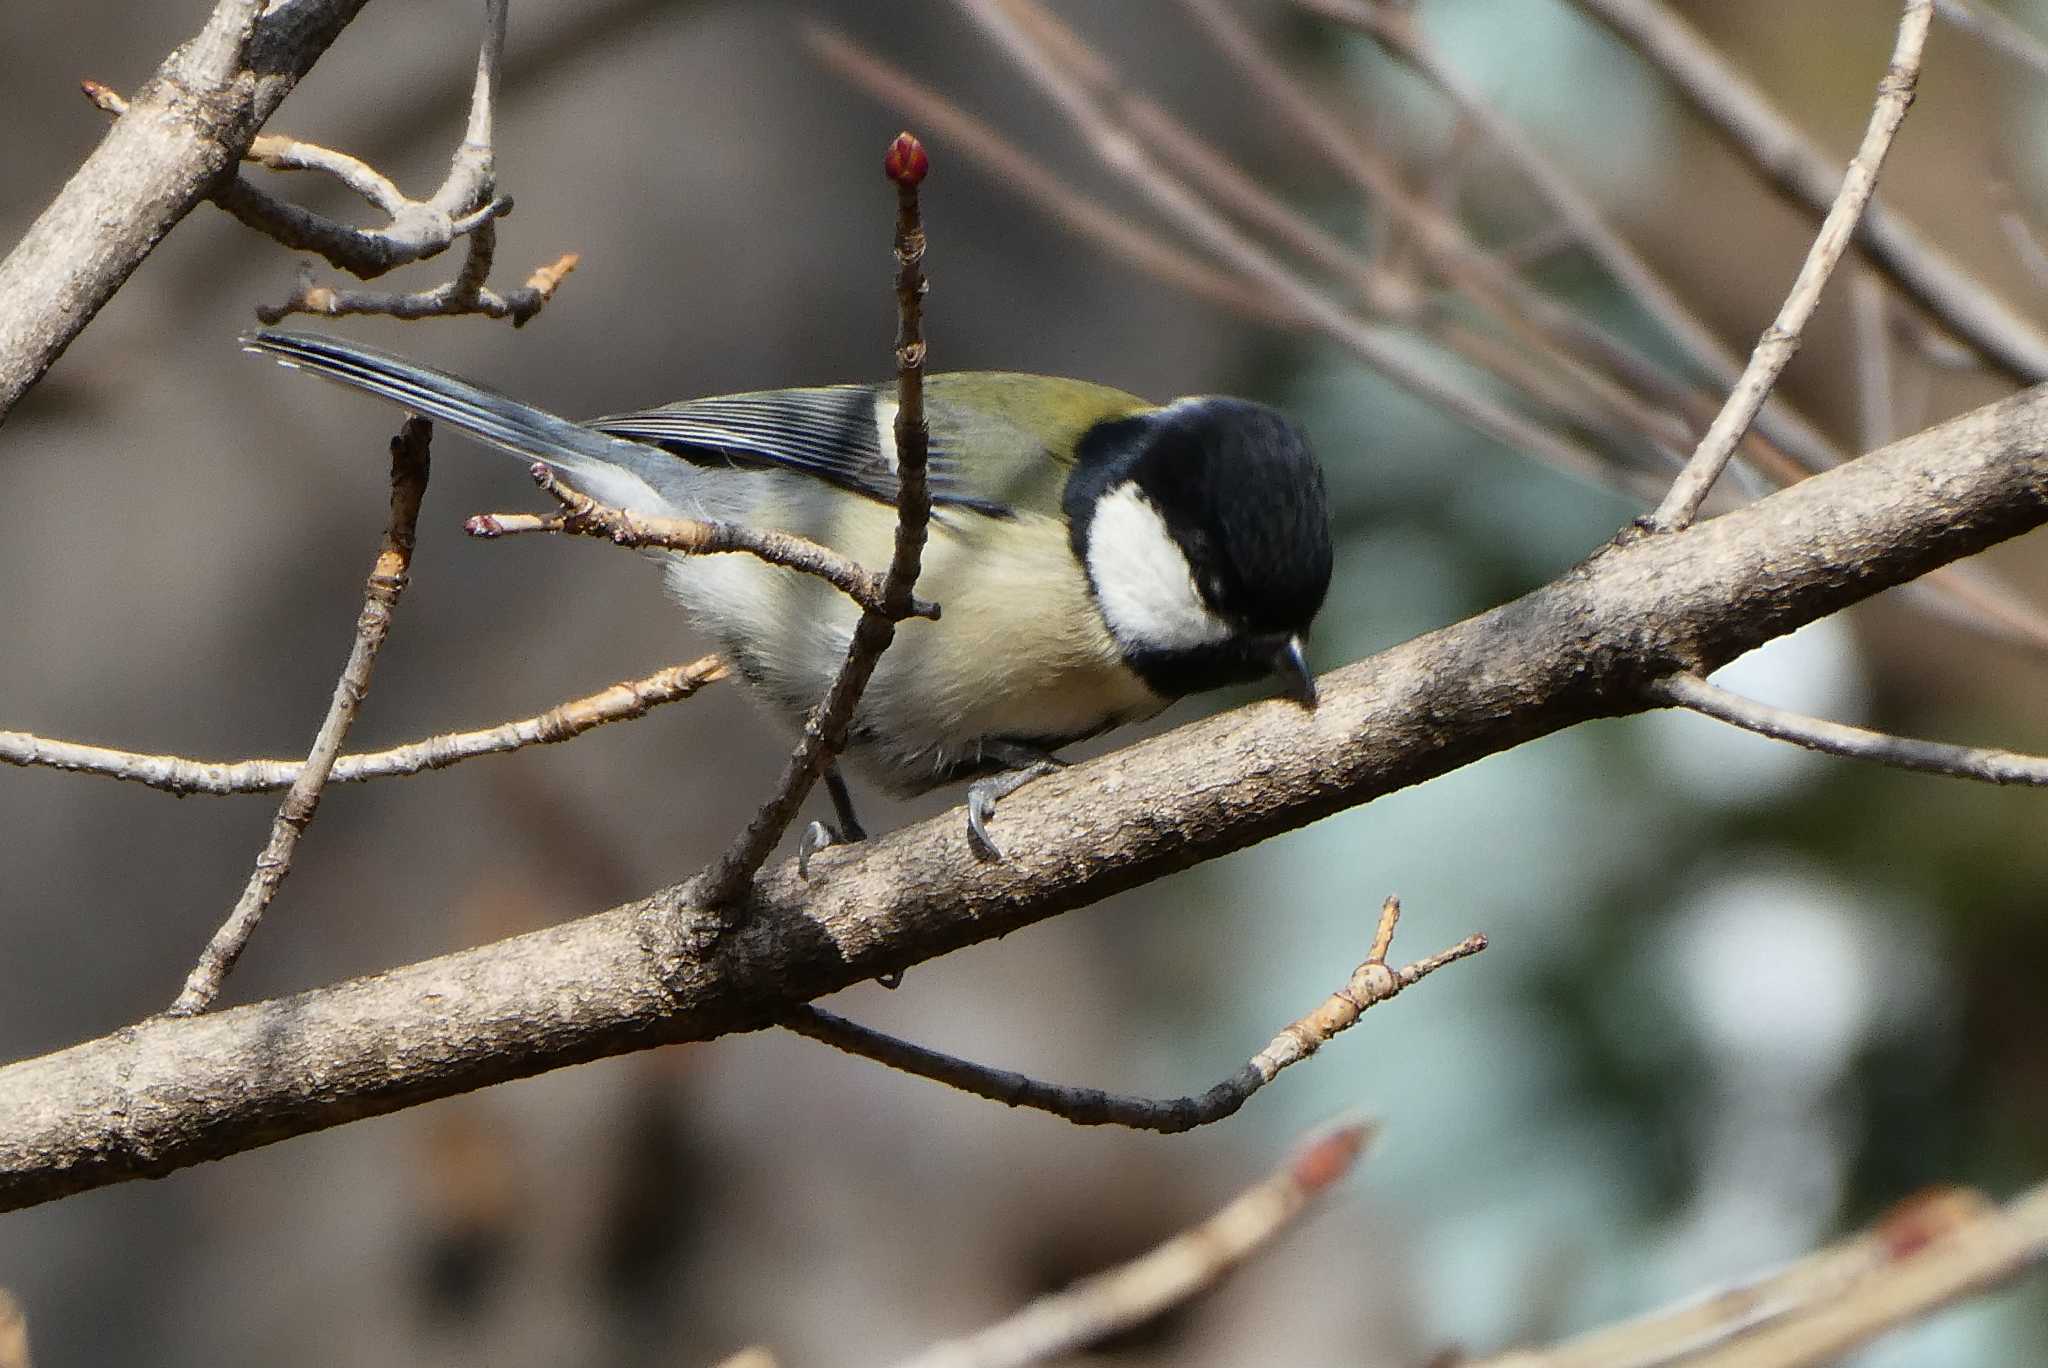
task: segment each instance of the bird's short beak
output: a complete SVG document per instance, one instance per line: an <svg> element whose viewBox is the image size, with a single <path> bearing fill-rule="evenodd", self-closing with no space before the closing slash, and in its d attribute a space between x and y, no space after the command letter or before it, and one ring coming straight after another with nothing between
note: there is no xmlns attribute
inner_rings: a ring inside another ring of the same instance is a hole
<svg viewBox="0 0 2048 1368"><path fill-rule="evenodd" d="M1287 695L1307 707L1315 707L1318 697L1316 681L1305 659L1300 637L1291 637L1273 656L1273 670L1283 681Z"/></svg>

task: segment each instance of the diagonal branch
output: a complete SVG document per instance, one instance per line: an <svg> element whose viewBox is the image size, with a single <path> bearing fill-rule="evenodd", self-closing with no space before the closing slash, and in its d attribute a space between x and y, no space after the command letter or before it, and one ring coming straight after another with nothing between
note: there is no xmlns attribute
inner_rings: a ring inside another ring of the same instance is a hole
<svg viewBox="0 0 2048 1368"><path fill-rule="evenodd" d="M1932 0L1905 0L1892 55L1862 141L1779 313L1754 350L1744 372L1668 493L1643 524L1652 531L1666 532L1687 526L1694 518L1799 346L1801 335L1873 195L1881 166L1913 99L1932 15Z"/></svg>
<svg viewBox="0 0 2048 1368"><path fill-rule="evenodd" d="M0 1210L183 1167L286 1138L589 1059L773 1025L795 1005L1063 913L1590 719L1640 711L1645 683L1678 670L1709 671L1771 638L2048 522L2048 389L1993 404L1683 532L1605 547L1565 576L1510 603L1322 677L1316 711L1268 700L1199 721L1033 783L1005 806L1007 863L976 859L956 812L869 841L834 864L831 879L806 883L788 863L756 881L742 917L689 903L681 889L526 935L287 998L184 1020L152 1020L0 1071Z"/></svg>
<svg viewBox="0 0 2048 1368"><path fill-rule="evenodd" d="M167 58L92 154L0 264L0 422L159 242L232 169L271 113L362 7L364 0L303 0L266 9L263 0L221 0L198 35Z"/></svg>
<svg viewBox="0 0 2048 1368"><path fill-rule="evenodd" d="M703 687L727 677L728 669L720 658L714 655L613 685L597 693L561 703L540 714L470 731L441 734L382 751L340 755L327 782L342 783L414 775L485 755L562 742L609 723L637 719L658 706L691 697ZM44 767L135 782L177 795L200 794L215 796L275 791L289 787L304 769L304 759L255 759L213 763L170 754L141 753L49 739L22 732L0 731L0 763Z"/></svg>
<svg viewBox="0 0 2048 1368"><path fill-rule="evenodd" d="M350 652L311 750L273 820L270 835L239 900L204 949L168 1014L189 1017L206 1011L216 997L290 869L298 841L315 816L326 783L367 691L375 662L408 579L418 515L428 479L431 423L413 416L391 443L391 490L388 528L367 584Z"/></svg>
<svg viewBox="0 0 2048 1368"><path fill-rule="evenodd" d="M1978 748L1896 736L1803 715L1743 697L1715 685L1697 675L1680 672L1651 683L1646 690L1651 697L1755 733L1825 753L1916 771L1971 779L2002 785L2048 786L2048 759L1999 749Z"/></svg>
<svg viewBox="0 0 2048 1368"><path fill-rule="evenodd" d="M1356 1121L1340 1123L1304 1141L1278 1170L1198 1225L1175 1236L1139 1258L1036 1301L1002 1321L972 1335L938 1345L902 1363L899 1368L1023 1368L1072 1355L1200 1294L1265 1246L1351 1170L1373 1134L1372 1126Z"/></svg>
<svg viewBox="0 0 2048 1368"><path fill-rule="evenodd" d="M1999 1284L2048 1258L2048 1186L2037 1186L2001 1208L1967 1188L1935 1190L1902 1203L1870 1229L1800 1259L1775 1273L1641 1318L1594 1331L1547 1349L1517 1351L1471 1363L1470 1368L1645 1368L1683 1364L1688 1368L1798 1368L1830 1362L1892 1329Z"/></svg>
<svg viewBox="0 0 2048 1368"><path fill-rule="evenodd" d="M1383 904L1371 952L1339 990L1305 1016L1283 1029L1241 1069L1200 1095L1155 1099L1047 1083L1016 1072L976 1064L892 1037L810 1005L801 1007L780 1023L793 1032L847 1052L1009 1106L1045 1111L1077 1125L1111 1125L1166 1134L1180 1133L1228 1118L1288 1067L1313 1055L1321 1046L1356 1023L1366 1010L1395 996L1438 969L1486 949L1487 938L1475 934L1444 951L1396 970L1386 960L1401 907L1398 899L1390 894Z"/></svg>
<svg viewBox="0 0 2048 1368"><path fill-rule="evenodd" d="M1839 168L1769 101L1768 97L1691 28L1656 0L1578 0L1580 7L1605 24L1674 83L1678 91L1780 195L1815 215L1825 214L1843 177ZM1887 206L1875 203L1864 216L1855 239L1858 249L1895 285L1992 364L2022 384L2048 379L2048 338Z"/></svg>

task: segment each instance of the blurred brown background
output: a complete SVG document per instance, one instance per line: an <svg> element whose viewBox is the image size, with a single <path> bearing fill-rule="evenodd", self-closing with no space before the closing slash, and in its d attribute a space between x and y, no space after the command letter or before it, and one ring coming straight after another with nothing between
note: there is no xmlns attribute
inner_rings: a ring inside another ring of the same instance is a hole
<svg viewBox="0 0 2048 1368"><path fill-rule="evenodd" d="M1931 1181L2010 1189L2048 1172L2047 821L2037 796L1866 769L1772 748L1686 718L1588 726L1136 894L847 995L849 1013L959 1053L1068 1081L1163 1094L1203 1089L1344 978L1385 891L1404 895L1409 958L1483 928L1496 948L1388 1007L1221 1127L1175 1139L1088 1131L961 1097L777 1034L606 1061L0 1219L0 1280L27 1309L41 1364L702 1364L759 1341L791 1365L881 1363L1144 1247L1254 1177L1305 1124L1354 1107L1385 1121L1384 1141L1334 1203L1216 1295L1112 1350L1130 1364L1415 1363L1450 1341L1481 1350L1597 1323L1797 1254ZM689 394L877 377L890 365L890 199L876 163L901 118L820 73L799 38L821 16L947 91L1089 190L1143 215L1009 66L946 4L516 3L500 141L503 283L569 249L583 264L535 323L354 321L321 325L405 350L570 413L604 413ZM292 285L292 255L205 207L180 226L0 431L0 727L212 758L303 752L331 687L381 524L390 411L240 356L233 336ZM1233 390L1297 412L1329 465L1345 539L1315 658L1327 668L1499 601L1559 572L1637 511L1442 421L1326 347L1244 324L1101 257L933 137L930 330L935 366L1078 374L1154 395ZM780 746L730 686L567 746L329 794L285 890L228 988L232 1000L293 991L574 916L684 876L717 848L771 781ZM246 875L273 800L173 798L94 778L0 770L0 1055L14 1059L104 1032L164 1006ZM366 748L523 714L702 651L640 560L592 543L466 541L464 515L534 502L512 462L440 440L414 579L354 741ZM1423 0L1424 27L1586 183L1727 338L1745 346L1773 313L1811 232L1668 100L1659 79L1564 4ZM2048 751L2044 661L1887 601L1768 650L1730 675L1771 700L1916 733ZM76 1L0 8L0 238L17 237L102 133L77 77L133 88L210 6ZM2036 316L2036 287L1996 229L1993 179L2038 187L2039 85L1942 27L1883 195ZM278 129L357 152L423 192L461 133L477 6L370 6L273 121ZM1364 234L1371 215L1295 146L1167 0L1063 8L1149 91L1340 232ZM1835 154L1852 148L1891 40L1895 5L1718 0L1681 7ZM1418 169L1441 156L1448 123L1428 92L1354 40L1272 4L1244 8L1357 124ZM2012 1364L2048 1353L2038 1278L1874 1349L1861 1363ZM1811 332L1786 392L1853 446L1848 267ZM1540 221L1499 162L1479 155L1466 208L1492 241ZM1563 258L1549 279L1580 307L1651 337L1591 267ZM1988 377L1915 376L1923 424L1997 395ZM2048 602L2038 538L1995 555L2001 572ZM281 187L333 213L356 207L305 178Z"/></svg>

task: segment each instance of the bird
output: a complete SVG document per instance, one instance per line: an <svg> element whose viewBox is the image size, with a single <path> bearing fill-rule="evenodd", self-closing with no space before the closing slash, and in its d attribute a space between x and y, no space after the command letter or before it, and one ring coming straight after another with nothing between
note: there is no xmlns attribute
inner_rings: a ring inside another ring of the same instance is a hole
<svg viewBox="0 0 2048 1368"><path fill-rule="evenodd" d="M1107 385L1013 371L931 373L924 385L931 512L917 593L941 606L937 621L907 621L880 660L853 718L840 762L897 797L968 780L968 839L982 858L1003 858L988 828L1000 799L1061 765L1057 750L1152 716L1186 696L1272 676L1305 708L1318 697L1302 646L1326 597L1334 566L1325 477L1302 429L1275 408L1239 398L1197 395L1158 405ZM805 536L870 567L888 564L897 520L893 383L791 388L693 399L584 421L571 420L445 372L354 342L311 332L265 330L242 336L245 349L390 401L551 471L583 494L631 513L735 522ZM744 555L663 556L667 589L776 720L800 728L842 663L860 609L824 581ZM838 827L810 824L799 855L865 836L837 761L825 775Z"/></svg>

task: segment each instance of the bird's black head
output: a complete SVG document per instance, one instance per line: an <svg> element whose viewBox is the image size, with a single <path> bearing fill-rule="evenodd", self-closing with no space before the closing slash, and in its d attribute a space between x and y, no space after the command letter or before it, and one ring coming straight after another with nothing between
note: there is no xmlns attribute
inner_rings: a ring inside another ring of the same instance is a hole
<svg viewBox="0 0 2048 1368"><path fill-rule="evenodd" d="M1063 498L1074 552L1085 567L1098 604L1127 661L1157 693L1174 697L1279 673L1302 702L1314 702L1314 685L1301 658L1300 643L1324 599L1333 569L1324 475L1299 430L1279 413L1258 404L1227 398L1186 399L1145 414L1098 424L1084 436Z"/></svg>

